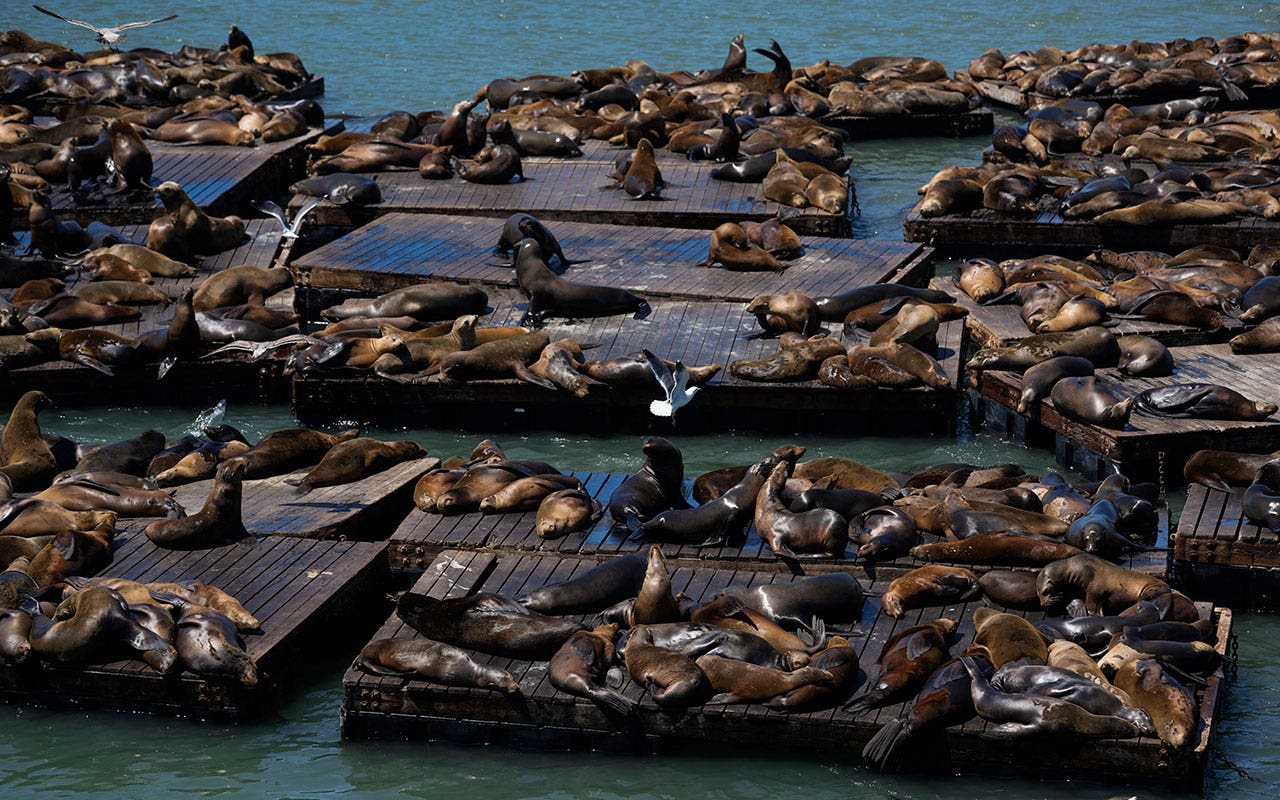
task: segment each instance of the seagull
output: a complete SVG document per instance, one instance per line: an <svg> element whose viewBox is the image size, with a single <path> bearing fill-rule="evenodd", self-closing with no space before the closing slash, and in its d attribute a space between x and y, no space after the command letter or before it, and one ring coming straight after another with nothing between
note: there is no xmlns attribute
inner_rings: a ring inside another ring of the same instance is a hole
<svg viewBox="0 0 1280 800"><path fill-rule="evenodd" d="M128 37L120 31L143 27L177 18L177 13L165 17L142 21L132 22L112 27L99 27L84 21L69 18L49 10L33 4L33 8L42 13L73 25L83 27L95 32L97 41L115 51L117 45Z"/></svg>
<svg viewBox="0 0 1280 800"><path fill-rule="evenodd" d="M689 372L680 360L676 362L674 372L660 359L645 348L643 353L654 375L666 394L665 400L653 400L650 405L650 411L654 416L674 418L676 410L688 404L700 389L696 387L688 388Z"/></svg>
<svg viewBox="0 0 1280 800"><path fill-rule="evenodd" d="M257 209L279 221L284 229L281 236L287 239L299 239L299 231L302 221L306 214L319 205L323 198L313 198L301 207L292 223L288 221L287 213L277 204L269 200L255 205Z"/></svg>

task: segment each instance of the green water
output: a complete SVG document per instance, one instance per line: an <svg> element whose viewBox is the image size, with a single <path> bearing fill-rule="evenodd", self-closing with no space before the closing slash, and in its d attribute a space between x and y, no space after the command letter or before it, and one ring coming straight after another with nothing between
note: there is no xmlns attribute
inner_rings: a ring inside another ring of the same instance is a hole
<svg viewBox="0 0 1280 800"><path fill-rule="evenodd" d="M826 57L840 63L875 54L927 55L958 69L990 45L1010 51L1050 44L1070 47L1092 41L1127 41L1280 29L1280 7L1273 3L1151 1L1143 4L1032 2L851 3L815 0L802 5L771 2L591 3L329 0L293 4L167 2L158 6L116 0L67 3L55 10L103 23L178 12L179 19L134 33L126 44L172 48L183 42L214 44L234 22L250 33L259 52L292 50L327 81L326 110L356 115L447 107L491 78L607 65L640 56L659 69L717 66L732 35L743 31L751 48L776 38L798 66ZM339 679L355 647L318 658L278 715L240 728L104 713L51 712L0 705L0 783L4 797L283 797L616 798L813 798L1097 800L1131 792L1091 785L963 778L945 780L875 776L847 759L760 758L755 754L641 759L588 753L560 754L402 743L340 744L338 735ZM1218 744L1262 784L1218 766L1211 771L1207 796L1276 798L1280 772L1275 685L1280 679L1280 625L1273 616L1237 616L1241 660L1238 682L1230 689ZM862 217L854 225L857 237L897 238L917 186L948 163L973 163L986 140L980 137L961 140L917 139L857 143L850 148ZM849 456L891 470L945 461L1019 462L1033 472L1051 467L1052 455L963 431L957 440L922 438L803 439L811 453ZM581 469L630 470L638 463L636 437L604 439L533 433L501 440L510 453ZM118 440L149 426L176 435L192 422L191 410L105 408L43 416L46 429L92 443ZM678 437L690 473L754 459L783 440L749 435ZM4 24L88 50L92 38L16 3L6 4ZM286 409L231 408L226 419L252 437L293 423ZM465 452L477 437L443 431L406 432L436 453ZM1144 799L1171 795L1137 790Z"/></svg>

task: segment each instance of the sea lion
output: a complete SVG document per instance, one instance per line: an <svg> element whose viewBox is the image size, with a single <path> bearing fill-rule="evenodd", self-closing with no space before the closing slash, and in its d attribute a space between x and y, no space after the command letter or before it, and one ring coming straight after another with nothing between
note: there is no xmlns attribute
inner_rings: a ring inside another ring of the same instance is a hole
<svg viewBox="0 0 1280 800"><path fill-rule="evenodd" d="M957 623L952 619L943 617L923 624L912 626L896 633L885 642L878 659L880 670L876 679L868 684L865 692L844 706L846 711L857 713L885 705L916 691L937 668L949 658L949 647L954 639Z"/></svg>
<svg viewBox="0 0 1280 800"><path fill-rule="evenodd" d="M1121 397L1118 391L1109 384L1101 384L1092 376L1079 377L1064 377L1053 385L1050 396L1054 409L1064 416L1108 428L1122 429L1128 422L1130 414L1136 402L1135 397Z"/></svg>
<svg viewBox="0 0 1280 800"><path fill-rule="evenodd" d="M329 450L338 443L355 438L359 433L358 429L350 429L335 435L302 428L271 432L244 453L223 463L244 462L246 467L243 479L260 479L282 474L318 463Z"/></svg>
<svg viewBox="0 0 1280 800"><path fill-rule="evenodd" d="M397 601L396 614L404 622L427 638L501 657L543 661L551 658L573 633L584 628L579 622L540 615L511 600L492 593L481 592L457 598L439 599L407 591Z"/></svg>
<svg viewBox="0 0 1280 800"><path fill-rule="evenodd" d="M671 650L656 646L652 642L652 634L647 626L638 626L631 631L624 649L624 663L633 680L645 687L658 705L664 709L672 711L681 710L703 702L712 690L706 676L692 659Z"/></svg>
<svg viewBox="0 0 1280 800"><path fill-rule="evenodd" d="M562 615L597 612L618 602L639 595L646 581L650 559L638 553L632 553L615 558L583 571L580 575L562 582L541 587L518 599L525 607L542 614Z"/></svg>
<svg viewBox="0 0 1280 800"><path fill-rule="evenodd" d="M999 532L993 531L975 534L959 541L942 541L923 544L912 548L909 555L920 560L996 566L1041 566L1082 553L1079 549L1056 541L1024 535L1014 532Z"/></svg>
<svg viewBox="0 0 1280 800"><path fill-rule="evenodd" d="M603 506L583 490L569 489L553 492L545 497L538 507L534 527L535 532L541 537L547 539L558 538L579 531L589 529L603 514Z"/></svg>
<svg viewBox="0 0 1280 800"><path fill-rule="evenodd" d="M1211 450L1200 450L1193 453L1184 466L1183 475L1187 481L1226 491L1233 487L1240 488L1248 487L1254 480L1256 474L1262 466L1276 457L1273 453L1259 455Z"/></svg>
<svg viewBox="0 0 1280 800"><path fill-rule="evenodd" d="M882 505L863 512L855 517L849 519L849 536L858 545L857 558L871 570L875 561L889 561L906 555L919 541L919 533L913 518L905 511L890 505Z"/></svg>
<svg viewBox="0 0 1280 800"><path fill-rule="evenodd" d="M809 337L821 331L816 305L812 299L801 291L790 291L785 293L758 295L745 306L746 312L755 315L762 330L773 335L792 331Z"/></svg>
<svg viewBox="0 0 1280 800"><path fill-rule="evenodd" d="M1162 343L1150 337L1138 335L1128 335L1117 338L1117 344L1120 349L1119 371L1125 374L1137 377L1158 377L1172 374L1174 367L1174 360L1168 348Z"/></svg>
<svg viewBox="0 0 1280 800"><path fill-rule="evenodd" d="M776 460L771 457L751 467L737 484L718 497L695 508L667 510L644 522L640 530L646 540L686 543L698 546L711 546L739 538L752 518L757 496Z"/></svg>
<svg viewBox="0 0 1280 800"><path fill-rule="evenodd" d="M150 188L153 170L153 159L149 149L141 138L132 124L122 118L114 118L107 122L106 131L111 135L111 159L116 177L116 190L138 193Z"/></svg>
<svg viewBox="0 0 1280 800"><path fill-rule="evenodd" d="M499 461L491 463L484 462L470 466L451 486L436 497L434 511L443 514L459 514L478 510L481 502L503 488L519 480L536 475L559 475L555 468L542 462L524 461Z"/></svg>
<svg viewBox="0 0 1280 800"><path fill-rule="evenodd" d="M661 192L666 185L654 156L653 145L648 139L641 139L638 143L620 183L622 189L631 198L637 200L659 200Z"/></svg>
<svg viewBox="0 0 1280 800"><path fill-rule="evenodd" d="M202 549L240 540L249 536L241 517L242 485L247 466L245 461L229 460L219 466L210 493L200 511L195 514L176 520L160 520L148 525L144 532L149 540L163 547L174 549Z"/></svg>
<svg viewBox="0 0 1280 800"><path fill-rule="evenodd" d="M91 450L78 460L74 470L75 474L97 471L114 471L137 476L144 476L152 459L165 447L165 436L157 430L147 430L130 439L102 446Z"/></svg>
<svg viewBox="0 0 1280 800"><path fill-rule="evenodd" d="M992 685L999 690L1014 694L1029 694L1060 699L1074 704L1094 714L1119 717L1133 723L1141 735L1154 735L1156 731L1152 720L1147 712L1126 704L1110 686L1105 687L1075 671L1050 665L1021 663L1007 663L991 677Z"/></svg>
<svg viewBox="0 0 1280 800"><path fill-rule="evenodd" d="M1111 563L1094 555L1082 553L1055 562L1042 569L1037 580L1037 592L1044 608L1062 608L1071 598L1082 597L1088 614L1116 614L1142 600L1150 601L1160 608L1167 608L1172 602L1172 591L1167 583L1155 577L1137 573Z"/></svg>
<svg viewBox="0 0 1280 800"><path fill-rule="evenodd" d="M261 624L236 598L218 588L199 581L188 581L182 584L174 583L149 583L145 586L153 596L159 594L172 595L189 605L197 605L210 608L222 614L232 621L238 631L245 632L255 632L261 630Z"/></svg>
<svg viewBox="0 0 1280 800"><path fill-rule="evenodd" d="M605 624L588 631L578 631L571 636L550 660L547 672L553 686L569 694L588 698L605 712L624 716L634 713L636 705L634 701L609 688L606 684L606 676L615 659L614 639L618 630L617 624Z"/></svg>
<svg viewBox="0 0 1280 800"><path fill-rule="evenodd" d="M415 442L407 441L386 442L362 437L358 437L336 444L326 452L317 465L305 476L295 483L298 494L304 495L319 487L341 485L354 482L404 462L425 457L427 452Z"/></svg>
<svg viewBox="0 0 1280 800"><path fill-rule="evenodd" d="M26 661L31 651L30 635L33 619L29 612L16 609L0 609L0 660L9 665L20 665Z"/></svg>
<svg viewBox="0 0 1280 800"><path fill-rule="evenodd" d="M365 176L342 172L336 172L330 174L308 178L291 185L288 190L294 194L313 197L321 197L338 206L353 205L377 205L382 199L380 188L374 180Z"/></svg>
<svg viewBox="0 0 1280 800"><path fill-rule="evenodd" d="M1251 522L1274 532L1280 529L1280 460L1270 458L1257 469L1241 500L1242 509L1246 518Z"/></svg>
<svg viewBox="0 0 1280 800"><path fill-rule="evenodd" d="M683 495L683 460L680 450L672 443L660 437L649 437L642 443L642 451L646 457L646 462L639 471L626 479L611 496L608 503L608 509L614 528L625 527L634 533L640 530L642 523L667 509L686 509L690 507Z"/></svg>
<svg viewBox="0 0 1280 800"><path fill-rule="evenodd" d="M1008 663L1029 658L1042 665L1047 661L1047 643L1036 627L1022 617L985 607L974 610L973 618L975 627L974 638L967 652L983 655L997 669Z"/></svg>
<svg viewBox="0 0 1280 800"><path fill-rule="evenodd" d="M171 671L178 660L174 647L140 625L129 616L125 603L117 593L104 587L91 585L74 593L59 605L52 618L36 617L30 633L31 651L44 660L61 663L91 663L100 659L109 659L124 649L132 651L150 666L163 674Z"/></svg>
<svg viewBox="0 0 1280 800"><path fill-rule="evenodd" d="M1115 716L1093 714L1081 707L1065 700L1031 694L1014 694L999 691L981 674L971 656L965 656L960 659L970 673L973 704L979 715L996 724L995 732L1000 735L1011 736L1044 735L1078 737L1125 738L1138 735L1140 729L1131 720Z"/></svg>
<svg viewBox="0 0 1280 800"><path fill-rule="evenodd" d="M635 319L644 319L651 311L649 304L642 298L624 289L575 283L563 280L549 269L544 262L541 249L533 239L520 240L515 247L516 276L521 289L529 299L528 307L519 324L531 322L538 326L547 317L588 318L633 313Z"/></svg>
<svg viewBox="0 0 1280 800"><path fill-rule="evenodd" d="M1112 366L1119 361L1119 349L1111 332L1099 325L1078 331L1063 333L1041 334L1028 337L1006 347L983 348L966 364L970 370L994 370L1007 369L1020 372L1053 357L1069 355L1085 358L1098 367Z"/></svg>
<svg viewBox="0 0 1280 800"><path fill-rule="evenodd" d="M0 436L0 469L17 491L33 491L47 486L57 470L56 460L48 445L41 436L37 416L39 412L52 407L52 402L42 391L28 391L20 398L13 408Z"/></svg>
<svg viewBox="0 0 1280 800"><path fill-rule="evenodd" d="M1074 356L1057 356L1030 367L1024 372L1022 380L1022 390L1016 410L1020 413L1025 413L1038 401L1047 396L1058 381L1066 377L1081 377L1094 375L1094 365L1089 360Z"/></svg>
<svg viewBox="0 0 1280 800"><path fill-rule="evenodd" d="M679 605L672 592L670 577L666 560L659 545L651 545L648 553L646 573L632 610L632 625L652 625L677 621L681 616Z"/></svg>
<svg viewBox="0 0 1280 800"><path fill-rule="evenodd" d="M1115 674L1115 686L1129 695L1133 704L1147 712L1153 720L1157 734L1164 743L1175 748L1191 746L1197 730L1198 710L1194 695L1169 674L1156 660L1138 659L1123 665Z"/></svg>
<svg viewBox="0 0 1280 800"><path fill-rule="evenodd" d="M213 255L238 246L245 235L245 223L237 216L222 218L209 216L195 204L179 184L168 180L154 189L168 213L152 223L148 230L147 247L171 258L184 261L195 255Z"/></svg>
<svg viewBox="0 0 1280 800"><path fill-rule="evenodd" d="M1229 342L1232 352L1239 354L1280 352L1280 318L1272 317L1261 322L1255 327L1232 338Z"/></svg>
<svg viewBox="0 0 1280 800"><path fill-rule="evenodd" d="M468 314L484 314L489 300L485 292L475 287L449 284L419 284L390 292L373 299L361 298L348 300L324 310L321 316L329 320L341 320L356 316L379 317L409 316L424 321L453 320L460 316Z"/></svg>
<svg viewBox="0 0 1280 800"><path fill-rule="evenodd" d="M286 269L270 268L242 265L218 271L206 278L195 291L192 298L193 308L197 311L208 311L216 308L246 304L260 305L265 299L293 285L291 273Z"/></svg>
<svg viewBox="0 0 1280 800"><path fill-rule="evenodd" d="M797 579L789 583L779 582L746 588L732 587L717 595L733 598L746 607L789 629L807 628L815 617L832 624L854 623L860 620L865 598L862 588L856 579L847 572L836 572Z"/></svg>
<svg viewBox="0 0 1280 800"><path fill-rule="evenodd" d="M896 618L901 616L905 610L966 601L978 594L978 577L965 568L931 565L914 569L891 582L881 600L882 607L885 613Z"/></svg>
<svg viewBox="0 0 1280 800"><path fill-rule="evenodd" d="M553 257L557 258L562 267L584 262L567 259L558 240L546 225L532 215L524 212L517 212L509 217L504 223L498 242L493 251L496 256L514 257L514 251L519 242L524 239L531 239L537 243L541 252L548 260Z"/></svg>
<svg viewBox="0 0 1280 800"><path fill-rule="evenodd" d="M43 589L61 582L74 575L90 575L102 568L108 562L115 531L116 516L108 512L98 515L100 521L94 528L83 530L61 530L31 558L25 573L34 581L37 588Z"/></svg>
<svg viewBox="0 0 1280 800"><path fill-rule="evenodd" d="M858 685L863 676L858 664L857 652L845 638L833 636L827 647L812 657L809 666L832 674L832 681L800 687L774 698L765 704L770 708L789 712L812 711L832 708L842 702Z"/></svg>
<svg viewBox="0 0 1280 800"><path fill-rule="evenodd" d="M834 685L834 677L829 671L809 666L805 666L790 672L786 672L716 655L702 655L695 662L707 677L714 695L707 703L712 704L725 704L763 702L801 687L817 684Z"/></svg>
<svg viewBox="0 0 1280 800"><path fill-rule="evenodd" d="M751 241L744 229L736 223L731 222L722 224L711 232L708 254L698 265L707 266L718 263L731 271L768 271L781 272L786 267L768 251Z"/></svg>
<svg viewBox="0 0 1280 800"><path fill-rule="evenodd" d="M575 476L552 474L534 475L519 479L507 484L491 495L482 499L479 504L479 510L484 513L517 513L537 510L548 495L557 491L583 488L580 482Z"/></svg>
<svg viewBox="0 0 1280 800"><path fill-rule="evenodd" d="M86 265L93 265L100 259L108 257L117 257L131 266L141 270L153 277L190 277L196 274L195 268L140 245L123 243L92 251L85 259Z"/></svg>
<svg viewBox="0 0 1280 800"><path fill-rule="evenodd" d="M1041 607L1036 588L1036 574L1031 572L992 570L983 574L979 579L978 584L985 598L1006 608L1022 611L1038 611Z"/></svg>
<svg viewBox="0 0 1280 800"><path fill-rule="evenodd" d="M914 736L923 730L967 722L975 716L972 699L969 673L960 659L954 658L945 662L932 673L922 685L914 702L904 716L887 721L868 742L861 753L869 766L884 771L897 761L895 757ZM989 677L995 669L984 658L971 656L982 675Z"/></svg>
<svg viewBox="0 0 1280 800"><path fill-rule="evenodd" d="M1272 417L1280 407L1270 401L1252 401L1233 389L1215 384L1199 383L1180 383L1145 390L1134 397L1133 406L1142 413L1165 417L1259 421Z"/></svg>
<svg viewBox="0 0 1280 800"><path fill-rule="evenodd" d="M744 380L770 382L811 380L816 376L819 368L824 361L843 352L844 347L839 340L820 333L807 338L797 333L786 333L779 340L780 349L769 357L758 359L740 359L729 363L730 374Z"/></svg>
<svg viewBox="0 0 1280 800"><path fill-rule="evenodd" d="M1004 276L997 264L989 259L979 258L963 262L956 267L955 278L957 286L977 303L984 303L1001 295L1005 288Z"/></svg>
<svg viewBox="0 0 1280 800"><path fill-rule="evenodd" d="M438 380L447 382L514 377L553 390L558 388L551 382L532 373L528 368L551 342L546 331L541 330L522 333L503 339L480 344L470 350L450 353L439 362Z"/></svg>
<svg viewBox="0 0 1280 800"><path fill-rule="evenodd" d="M842 557L848 540L848 526L844 518L829 509L821 508L794 514L782 501L782 489L791 473L792 465L784 460L775 466L768 479L760 489L756 501L754 521L759 534L777 555L790 558L811 557Z"/></svg>
<svg viewBox="0 0 1280 800"><path fill-rule="evenodd" d="M1037 623L1038 629L1049 638L1073 643L1092 653L1103 653L1111 644L1113 639L1122 633L1126 627L1141 626L1157 622L1160 618L1160 611L1155 604L1148 601L1140 601L1131 609L1126 609L1120 615L1108 616L1089 615L1085 616L1074 616L1063 619L1044 619Z"/></svg>
<svg viewBox="0 0 1280 800"><path fill-rule="evenodd" d="M178 657L184 667L200 675L233 678L246 687L256 687L259 679L256 664L248 654L233 622L222 613L204 606L192 605L184 608L176 621L175 644Z"/></svg>
<svg viewBox="0 0 1280 800"><path fill-rule="evenodd" d="M359 669L370 674L418 679L441 685L495 690L508 695L519 694L520 687L508 671L481 663L465 651L447 644L419 638L405 639L387 638L373 640L361 651L354 664Z"/></svg>
<svg viewBox="0 0 1280 800"><path fill-rule="evenodd" d="M459 164L454 168L460 177L467 182L488 185L507 185L517 178L519 183L527 180L524 174L520 153L512 146L499 144L487 146L475 154L472 165Z"/></svg>

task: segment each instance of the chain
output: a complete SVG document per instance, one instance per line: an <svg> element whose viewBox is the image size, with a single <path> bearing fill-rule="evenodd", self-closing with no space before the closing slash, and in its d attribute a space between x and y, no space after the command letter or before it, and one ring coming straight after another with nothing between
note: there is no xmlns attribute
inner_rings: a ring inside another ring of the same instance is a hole
<svg viewBox="0 0 1280 800"><path fill-rule="evenodd" d="M1166 490L1167 486L1166 473L1166 452L1162 450L1157 453L1158 469L1158 479L1159 499L1167 501Z"/></svg>
<svg viewBox="0 0 1280 800"><path fill-rule="evenodd" d="M1227 650L1231 681L1236 682L1238 676L1239 654L1239 638L1234 632L1230 635Z"/></svg>
<svg viewBox="0 0 1280 800"><path fill-rule="evenodd" d="M1225 755L1216 744L1211 743L1210 748L1212 751L1223 764L1247 780L1261 784L1266 782L1255 778Z"/></svg>

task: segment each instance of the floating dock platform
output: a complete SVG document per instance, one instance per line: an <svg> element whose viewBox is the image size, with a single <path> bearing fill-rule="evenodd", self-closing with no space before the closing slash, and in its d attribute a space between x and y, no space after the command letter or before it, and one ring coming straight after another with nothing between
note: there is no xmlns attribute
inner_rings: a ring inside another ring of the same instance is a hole
<svg viewBox="0 0 1280 800"><path fill-rule="evenodd" d="M382 607L368 600L378 596L387 579L384 544L307 540L289 537L265 537L253 542L197 551L175 551L158 548L147 540L140 525L118 529L112 563L99 574L144 582L201 581L234 595L261 623L261 634L244 635L247 651L259 669L260 683L251 689L229 680L199 677L187 671L166 678L136 659L81 667L29 663L16 667L0 667L0 701L53 708L97 709L242 722L271 708L298 673L302 654L333 646L336 631L367 632Z"/></svg>
<svg viewBox="0 0 1280 800"><path fill-rule="evenodd" d="M203 362L179 361L164 380L156 381L156 364L117 369L114 378L87 367L60 360L11 371L0 396L10 401L33 389L42 390L61 406L100 406L105 397L118 404L144 403L208 406L210 397L243 403L288 402L291 387L280 363L264 360L257 363L221 357ZM175 299L188 288L194 289L210 275L228 267L246 264L267 267L274 265L281 246L280 225L273 219L253 219L246 222L246 242L236 248L202 259L195 276L187 278L156 278L153 285ZM129 337L167 326L172 318L172 306L151 305L138 307L142 313L140 320L94 327ZM147 225L119 226L118 231L130 242L145 243ZM267 305L292 310L294 299L292 289L272 297ZM25 249L29 233L16 234Z"/></svg>
<svg viewBox="0 0 1280 800"><path fill-rule="evenodd" d="M694 707L678 718L661 712L643 689L628 678L620 692L639 703L637 712L623 727L605 717L593 704L558 691L549 682L547 664L478 655L480 661L509 671L523 690L513 700L492 691L443 687L416 680L368 675L352 667L343 677L342 731L345 739L425 739L557 749L595 749L647 753L734 742L735 753L744 748L834 753L851 760L881 725L906 713L908 702L854 715L839 709L793 714L775 712L759 704ZM1095 778L1202 790L1208 755L1221 707L1225 673L1219 669L1199 696L1201 723L1192 747L1173 753L1152 738L1096 741L1058 741L1034 748L1011 748L1008 740L998 738L988 723L978 719L912 743L911 754L928 752L922 762L938 770L1048 777ZM442 553L413 588L434 597L459 597L479 590L515 597L549 583L565 580L592 566L589 562L551 556L505 555L449 551ZM960 643L973 638L972 612L981 602L909 611L897 620L880 612L877 599L869 597L859 625L843 634L858 651L863 673L874 676L880 648L895 631L943 616L959 621L957 636ZM793 581L784 573L683 567L672 572L672 588L695 601L707 600L729 587ZM1216 623L1217 647L1225 656L1231 637L1231 611L1202 605L1202 612ZM417 637L417 633L392 616L374 638ZM1025 614L1032 621L1043 615Z"/></svg>
<svg viewBox="0 0 1280 800"><path fill-rule="evenodd" d="M820 120L822 124L842 130L851 141L891 138L922 137L943 137L960 138L988 134L994 130L994 114L990 109L978 108L963 113L947 114L917 114L897 116L863 116L839 115L827 117Z"/></svg>
<svg viewBox="0 0 1280 800"><path fill-rule="evenodd" d="M1204 597L1235 608L1273 612L1280 611L1280 537L1268 528L1254 524L1245 517L1242 507L1243 489L1222 490L1191 484L1174 539L1174 556L1179 584L1196 597Z"/></svg>
<svg viewBox="0 0 1280 800"><path fill-rule="evenodd" d="M1193 452L1202 449L1262 451L1280 449L1280 417L1257 422L1156 417L1135 411L1123 431L1067 419L1056 411L1048 398L1028 415L1018 414L1015 410L1021 390L1021 375L1006 371L985 371L973 396L978 416L987 428L1020 441L1053 447L1060 463L1097 479L1118 471L1136 481L1153 481L1163 486L1182 482L1182 467ZM1154 378L1127 378L1114 369L1097 370L1099 377L1131 394L1176 383L1214 383L1233 389L1254 401L1280 402L1280 364L1273 354L1234 355L1226 344L1170 347L1176 367L1173 376Z"/></svg>
<svg viewBox="0 0 1280 800"><path fill-rule="evenodd" d="M446 549L514 554L536 553L598 561L629 553L646 552L652 542L629 538L626 530L613 530L608 512L589 529L553 539L542 539L535 531L536 512L497 514L473 513L450 515L423 512L414 507L390 537L388 555L393 573L417 577ZM863 568L853 564L858 546L849 545L843 558L780 559L760 536L754 523L749 523L740 542L702 549L692 544L659 543L670 563L688 566L811 574L848 570L862 575ZM611 495L631 473L575 473L589 494L607 508ZM1132 554L1119 562L1127 568L1167 580L1170 572L1168 551ZM928 563L907 556L875 565L877 579L891 579ZM1166 547L1169 540L1168 506L1160 504L1157 547ZM980 573L996 567L977 565L959 565ZM922 532L922 542L939 541L939 537ZM685 484L686 496L691 491L692 477Z"/></svg>

